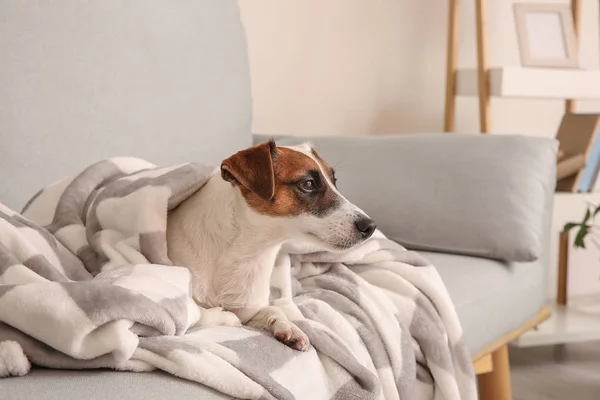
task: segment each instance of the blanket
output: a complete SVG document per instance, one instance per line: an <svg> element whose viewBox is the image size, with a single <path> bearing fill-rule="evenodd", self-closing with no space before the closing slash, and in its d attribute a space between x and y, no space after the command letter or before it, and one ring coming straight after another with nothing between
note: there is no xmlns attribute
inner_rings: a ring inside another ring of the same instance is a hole
<svg viewBox="0 0 600 400"><path fill-rule="evenodd" d="M67 369L109 368L124 371L144 372L158 369L210 387L233 397L249 399L477 399L470 355L463 341L461 327L447 292L434 267L422 257L389 240L379 231L364 243L340 254L321 251L282 251L272 273L271 302L285 310L311 340L307 353L290 349L265 332L248 327L199 327L200 311L190 295L191 275L186 268L173 265L167 255L166 228L167 213L203 186L217 168L193 162L165 168L134 158L115 158L97 162L75 176L55 183L37 192L20 214L0 204L0 376L26 375L31 365Z"/></svg>

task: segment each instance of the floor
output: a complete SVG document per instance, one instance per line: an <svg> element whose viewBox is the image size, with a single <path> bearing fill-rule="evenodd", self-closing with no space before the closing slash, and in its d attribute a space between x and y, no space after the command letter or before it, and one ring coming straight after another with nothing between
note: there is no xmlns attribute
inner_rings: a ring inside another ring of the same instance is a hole
<svg viewBox="0 0 600 400"><path fill-rule="evenodd" d="M514 400L600 400L600 342L587 342L556 346L524 348L510 348L511 370Z"/></svg>

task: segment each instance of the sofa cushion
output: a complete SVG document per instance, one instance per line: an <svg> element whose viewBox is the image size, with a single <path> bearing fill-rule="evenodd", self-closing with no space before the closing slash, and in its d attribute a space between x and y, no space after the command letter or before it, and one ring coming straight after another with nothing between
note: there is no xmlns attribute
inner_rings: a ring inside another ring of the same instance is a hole
<svg viewBox="0 0 600 400"><path fill-rule="evenodd" d="M5 400L38 399L51 400L105 400L109 399L128 400L218 400L233 399L202 385L162 372L147 372L138 373L107 370L95 370L81 371L34 369L29 374L22 377L8 378L2 380L0 399Z"/></svg>
<svg viewBox="0 0 600 400"><path fill-rule="evenodd" d="M162 0L149 2L145 0L108 0L96 1L56 0L51 2L0 1L0 202L18 210L40 188L103 158L118 156L137 156L158 164L198 161L218 165L222 159L251 144L251 96L245 36L236 0Z"/></svg>
<svg viewBox="0 0 600 400"><path fill-rule="evenodd" d="M446 286L455 307L465 335L466 344L472 353L479 351L497 339L522 325L533 318L544 304L547 297L547 269L541 261L530 263L505 263L489 259L432 252L419 252L435 266Z"/></svg>
<svg viewBox="0 0 600 400"><path fill-rule="evenodd" d="M368 213L386 236L408 247L424 250L449 252L512 261L533 261L540 257L545 245L543 239L548 207L555 186L556 140L512 135L436 134L339 137L275 137L280 145L293 144L307 140L312 142L322 157L331 165L337 165L338 185L344 195ZM263 141L268 137L257 135L254 141Z"/></svg>

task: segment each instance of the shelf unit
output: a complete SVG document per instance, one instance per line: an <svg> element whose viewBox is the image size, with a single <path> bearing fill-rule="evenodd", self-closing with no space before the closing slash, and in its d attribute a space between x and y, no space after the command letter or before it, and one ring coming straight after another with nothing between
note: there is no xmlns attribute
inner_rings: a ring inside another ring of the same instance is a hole
<svg viewBox="0 0 600 400"><path fill-rule="evenodd" d="M460 19L459 14L460 0L449 0L446 71L444 131L450 133L455 131L456 96L474 96L478 98L479 123L480 133L491 134L490 105L491 97L537 99L556 99L565 100L565 113L574 113L576 100L600 100L600 72L578 69L506 67L489 68L487 29L487 0L475 0L475 13L477 66L473 69L457 69ZM566 264L567 256L565 251L559 252L560 247L568 248L568 241L560 240L559 232L567 218L578 219L583 208L577 206L574 210L571 205L582 203L591 197L595 200L600 194L561 194L556 194L553 224L552 260L550 264L556 274L557 300L551 298L548 305L552 312L550 318L510 342L519 347L561 344L579 341L600 340L600 295L581 296L569 299L568 306L566 299ZM579 37L581 7L580 0L571 0L571 7L576 35ZM564 259L561 264L559 260L562 254ZM559 273L563 273L562 278L558 277Z"/></svg>
<svg viewBox="0 0 600 400"><path fill-rule="evenodd" d="M525 347L549 345L555 345L586 341L595 341L600 340L600 295L590 296L592 295L575 298L570 301L568 306L557 304L548 304L551 311L551 317L533 329L526 332L522 335L511 343L518 347Z"/></svg>
<svg viewBox="0 0 600 400"><path fill-rule="evenodd" d="M565 223L580 220L587 204L600 204L600 193L589 193L581 194L562 192L555 194L552 220L548 285L548 306L552 312L550 318L538 325L536 329L530 330L510 343L516 346L521 347L564 344L574 342L600 340L600 294L591 291L598 281L598 272L597 268L590 269L587 263L592 262L596 265L600 256L600 252L592 248L584 250L567 250L570 244L560 234ZM568 290L569 281L574 281L578 290L569 297ZM583 287L582 282L589 282L588 287ZM566 263L570 263L569 269Z"/></svg>
<svg viewBox="0 0 600 400"><path fill-rule="evenodd" d="M460 0L449 0L446 72L446 83L444 132L454 132L455 125L456 95L478 96L479 106L479 118L480 132L486 134L491 132L490 109L490 96L562 99L566 99L565 112L574 112L575 99L600 98L600 72L577 70L572 70L508 67L489 69L487 21L487 0L475 0L475 15L477 52L477 69L458 71L457 64L459 43L459 16ZM570 0L576 34L579 35L580 0ZM567 84L567 79L574 79L574 85Z"/></svg>
<svg viewBox="0 0 600 400"><path fill-rule="evenodd" d="M556 99L575 98L581 100L596 100L600 98L600 71L592 70L580 70L533 68L509 67L490 68L488 72L489 87L488 92L491 97L542 99ZM456 95L463 96L478 96L478 90L477 69L461 69L456 72Z"/></svg>

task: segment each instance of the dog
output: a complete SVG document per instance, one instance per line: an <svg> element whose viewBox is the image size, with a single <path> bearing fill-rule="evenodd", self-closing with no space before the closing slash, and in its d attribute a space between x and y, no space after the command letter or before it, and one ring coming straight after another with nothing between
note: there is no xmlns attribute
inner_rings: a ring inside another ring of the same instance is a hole
<svg viewBox="0 0 600 400"><path fill-rule="evenodd" d="M269 305L270 279L279 250L285 241L306 242L328 251L341 251L352 247L368 239L376 229L376 224L366 213L346 199L337 189L335 173L309 144L294 146L279 146L272 140L238 152L225 160L201 190L192 195L167 216L167 237L168 255L174 264L186 267L191 271L193 296L203 311L199 326L230 325L242 324L269 331L278 340L296 350L305 351L309 345L308 337L276 306Z"/></svg>

